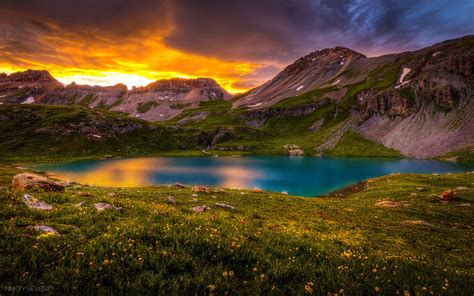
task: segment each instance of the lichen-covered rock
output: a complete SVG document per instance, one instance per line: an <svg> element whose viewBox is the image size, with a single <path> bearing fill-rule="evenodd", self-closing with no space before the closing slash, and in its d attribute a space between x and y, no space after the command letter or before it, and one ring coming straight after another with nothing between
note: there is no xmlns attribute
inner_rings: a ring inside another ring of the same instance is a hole
<svg viewBox="0 0 474 296"><path fill-rule="evenodd" d="M28 194L24 194L26 195L23 195L23 202L29 207L27 208L33 209L47 211L51 210L54 208L52 206L44 202L42 202L40 201Z"/></svg>
<svg viewBox="0 0 474 296"><path fill-rule="evenodd" d="M23 173L17 175L13 177L12 186L12 190L28 190L34 188L39 188L45 191L50 191L63 192L65 187L45 177L34 174L28 173Z"/></svg>

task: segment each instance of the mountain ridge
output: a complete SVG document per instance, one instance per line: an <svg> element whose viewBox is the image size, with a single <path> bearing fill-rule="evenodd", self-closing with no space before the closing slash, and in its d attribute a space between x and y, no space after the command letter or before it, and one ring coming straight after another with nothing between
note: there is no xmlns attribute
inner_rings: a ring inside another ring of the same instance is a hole
<svg viewBox="0 0 474 296"><path fill-rule="evenodd" d="M48 78L38 86L46 90L45 104L81 105L96 108L104 108L111 111L127 113L132 117L149 121L161 121L168 125L195 131L199 140L198 145L205 149L228 151L243 151L256 154L282 154L291 153L286 147L305 155L343 155L345 150L351 156L402 156L425 158L440 157L460 151L474 151L474 36L466 36L458 39L448 40L419 50L375 57L368 57L344 47L337 47L313 52L295 61L266 83L244 94L232 98L211 79L193 80L194 85L182 86L187 80L178 79L156 82L144 87L129 90L123 85L100 87L69 85L60 89L59 94L50 91L58 83ZM28 98L16 84L21 100L5 96L0 75L0 103L10 100L16 105ZM171 92L176 100L165 98ZM79 92L80 98L73 96Z"/></svg>
<svg viewBox="0 0 474 296"><path fill-rule="evenodd" d="M210 78L197 78L193 79L175 78L158 80L142 87L134 87L129 90L124 84L120 83L112 86L84 85L73 83L65 85L54 78L48 71L29 69L25 71L0 75L0 104L30 104L34 103L56 105L81 105L93 108L100 107L114 111L126 113L133 117L138 117L148 121L161 121L174 117L185 109L194 107L202 101L211 100L229 100L232 96L226 91L214 80Z"/></svg>

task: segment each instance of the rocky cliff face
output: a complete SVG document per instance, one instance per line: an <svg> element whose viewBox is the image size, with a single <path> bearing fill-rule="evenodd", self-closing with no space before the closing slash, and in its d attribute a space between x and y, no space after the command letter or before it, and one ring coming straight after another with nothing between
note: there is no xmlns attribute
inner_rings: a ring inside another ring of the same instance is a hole
<svg viewBox="0 0 474 296"><path fill-rule="evenodd" d="M179 114L184 110L198 106L200 102L210 100L226 100L232 97L213 80L205 78L191 79L173 79L156 81L144 87L140 87L129 90L122 84L104 87L100 86L78 85L74 83L65 86L55 79L46 71L27 70L23 72L19 72L8 75L4 74L0 76L0 104L39 104L62 105L81 105L93 108L98 107L128 114L131 116L149 121L163 121L171 118Z"/></svg>
<svg viewBox="0 0 474 296"><path fill-rule="evenodd" d="M273 79L261 86L256 88L234 103L234 107L245 107L250 110L243 115L249 125L262 124L262 117L272 116L272 105L283 100L288 103L307 100L301 103L301 108L309 102L328 100L335 104L334 117L345 122L351 122L351 128L366 137L391 148L399 150L402 154L415 157L433 157L474 145L474 36L468 36L460 39L443 42L421 50L372 58L368 58L351 50L339 47L318 51L305 56L286 68ZM285 111L280 110L278 116ZM287 109L294 109L293 105Z"/></svg>
<svg viewBox="0 0 474 296"><path fill-rule="evenodd" d="M433 157L474 145L474 38L465 38L457 41L440 43L432 47L415 52L405 54L407 62L402 65L403 69L401 75L409 71L402 81L400 76L396 85L369 96L363 105L363 118L356 129L361 133L389 147L394 148L409 156L418 157Z"/></svg>

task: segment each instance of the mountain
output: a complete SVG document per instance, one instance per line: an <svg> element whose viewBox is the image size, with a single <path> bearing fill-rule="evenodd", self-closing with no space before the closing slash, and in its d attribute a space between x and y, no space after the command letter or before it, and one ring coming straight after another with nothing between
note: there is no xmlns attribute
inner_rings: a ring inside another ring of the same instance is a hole
<svg viewBox="0 0 474 296"><path fill-rule="evenodd" d="M239 154L269 154L396 157L439 158L462 161L474 161L474 35L446 41L416 51L373 57L368 57L349 49L341 47L319 50L297 60L268 82L242 95L233 98L212 79L176 79L162 80L129 91L124 85L106 87L69 84L65 87L45 71L29 71L0 76L0 101L3 117L17 113L16 122L30 122L27 110L31 102L35 107L35 123L43 133L50 125L50 117L56 121L57 112L47 105L67 105L66 114L83 114L85 106L109 113L95 113L87 117L65 116L53 126L58 135L72 131L68 122L89 121L93 118L93 130L110 123L100 117L113 117L114 112L128 114L135 121L154 130L166 130L166 133L151 132L153 140L145 135L149 132L127 134L128 150L150 154L155 146L159 150L166 150L164 143L187 143L168 145L172 149L207 149L217 151L235 151ZM3 145L0 150L23 149L20 143L40 144L39 152L57 149L61 144L58 137L55 141L36 141L37 129L30 130L30 126L8 125L9 120L0 121L0 129L7 132L14 128L15 134L9 133L10 138L22 136L13 146ZM74 133L93 141L109 141L108 153L124 135L114 130L101 135L101 140L95 139L89 128L79 129ZM161 121L152 125L146 121ZM138 145L133 144L136 136Z"/></svg>
<svg viewBox="0 0 474 296"><path fill-rule="evenodd" d="M250 119L248 123L263 126L276 112L269 112L276 107L286 107L287 111L299 109L304 113L295 112L296 116L304 116L330 104L334 105L329 111L333 118L339 118L339 129L316 148L316 154L332 149L347 131L357 132L364 137L399 151L404 155L416 157L433 157L474 145L474 36L469 36L462 38L443 42L430 47L415 51L370 58L348 49L340 47L313 52L288 66L273 79L233 102L233 107L245 107L252 112L245 116ZM319 119L308 125L309 129L321 128L325 123Z"/></svg>
<svg viewBox="0 0 474 296"><path fill-rule="evenodd" d="M242 99L235 102L233 106L242 106L254 108L257 107L261 108L272 105L283 99L301 94L321 86L342 73L358 60L366 58L365 56L352 50L342 47L325 49L311 53L306 56L299 59L292 64L288 66L273 79L258 87L252 90Z"/></svg>
<svg viewBox="0 0 474 296"><path fill-rule="evenodd" d="M227 100L232 97L213 80L208 78L186 79L179 78L156 81L144 87L134 88L130 90L123 84L104 87L100 86L78 85L74 83L65 86L51 76L47 71L27 70L28 71L0 75L0 104L36 104L59 105L81 105L93 108L100 108L120 112L149 121L161 121L169 119L179 114L185 109L197 107L200 102L210 100Z"/></svg>

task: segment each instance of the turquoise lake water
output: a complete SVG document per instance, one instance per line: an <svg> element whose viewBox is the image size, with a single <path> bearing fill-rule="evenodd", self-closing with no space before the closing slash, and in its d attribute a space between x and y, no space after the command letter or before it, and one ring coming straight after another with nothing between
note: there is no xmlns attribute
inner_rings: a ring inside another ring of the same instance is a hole
<svg viewBox="0 0 474 296"><path fill-rule="evenodd" d="M408 159L351 158L309 157L292 157L276 156L246 157L165 157L86 161L52 164L37 164L36 168L52 173L59 178L71 180L93 185L126 187L152 185L172 184L177 182L188 185L202 185L232 188L260 188L264 190L280 192L286 191L290 194L304 196L315 196L329 192L366 179L393 173L453 173L474 170L474 165L452 163L430 160Z"/></svg>

